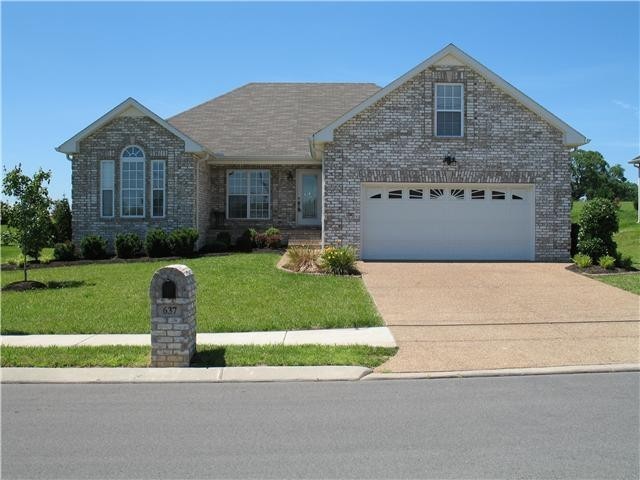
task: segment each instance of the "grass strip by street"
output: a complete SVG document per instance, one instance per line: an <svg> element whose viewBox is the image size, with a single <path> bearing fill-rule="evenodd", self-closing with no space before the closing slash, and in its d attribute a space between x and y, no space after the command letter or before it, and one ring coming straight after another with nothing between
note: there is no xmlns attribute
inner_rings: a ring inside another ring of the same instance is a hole
<svg viewBox="0 0 640 480"><path fill-rule="evenodd" d="M602 282L636 294L640 296L640 273L635 273L631 274L605 275L590 276L593 278Z"/></svg>
<svg viewBox="0 0 640 480"><path fill-rule="evenodd" d="M382 326L382 321L361 279L354 277L293 275L275 268L281 255L274 253L253 253L156 262L101 264L38 269L29 271L29 279L60 287L20 292L2 292L2 334L146 333L150 331L148 287L153 274L157 269L170 263L184 263L194 271L197 284L197 323L199 332L234 332ZM2 286L21 278L21 271L2 271Z"/></svg>
<svg viewBox="0 0 640 480"><path fill-rule="evenodd" d="M286 366L316 366L329 365L375 367L385 362L388 358L396 353L397 348L392 348L361 346L283 345L231 345L225 346L199 345L197 353L192 362L192 367ZM1 367L34 367L51 368L74 367L148 367L150 363L150 347L142 346L81 346L77 347L3 347L1 353Z"/></svg>

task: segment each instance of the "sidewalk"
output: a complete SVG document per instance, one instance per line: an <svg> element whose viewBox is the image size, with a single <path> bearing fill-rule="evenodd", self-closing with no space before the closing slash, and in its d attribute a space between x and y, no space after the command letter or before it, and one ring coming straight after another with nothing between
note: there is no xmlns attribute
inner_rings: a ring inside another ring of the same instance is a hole
<svg viewBox="0 0 640 480"><path fill-rule="evenodd" d="M380 347L395 347L396 343L389 329L385 327L366 328L281 331L230 333L197 333L197 344L204 345L267 345L271 344L292 345L312 344L327 345L364 345ZM77 334L73 335L21 335L1 336L1 346L32 346L36 347L49 346L85 346L116 345L147 346L151 344L150 334Z"/></svg>

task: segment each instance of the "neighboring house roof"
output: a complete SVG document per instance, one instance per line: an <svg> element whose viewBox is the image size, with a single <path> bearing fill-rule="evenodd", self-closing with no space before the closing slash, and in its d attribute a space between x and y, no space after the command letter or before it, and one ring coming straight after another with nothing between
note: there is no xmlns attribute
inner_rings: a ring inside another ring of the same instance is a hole
<svg viewBox="0 0 640 480"><path fill-rule="evenodd" d="M299 159L310 158L308 138L315 132L378 91L380 87L371 83L250 83L244 86L169 118L168 122L183 131L213 152L216 158L235 157L289 157Z"/></svg>
<svg viewBox="0 0 640 480"><path fill-rule="evenodd" d="M583 135L550 112L486 67L452 44L445 47L370 97L318 131L309 139L313 142L321 143L333 141L333 134L334 130L421 72L431 66L445 60L451 62L450 64L465 65L471 68L533 112L540 116L550 124L563 132L565 145L575 147L586 144L589 140Z"/></svg>
<svg viewBox="0 0 640 480"><path fill-rule="evenodd" d="M633 164L637 166L640 166L640 155L630 161L627 163Z"/></svg>
<svg viewBox="0 0 640 480"><path fill-rule="evenodd" d="M56 148L56 151L67 154L77 153L80 141L115 118L121 115L134 114L137 112L152 119L160 125L178 137L185 141L185 151L194 153L207 151L204 147L200 144L157 115L146 107L134 99L130 97L108 112L90 125Z"/></svg>

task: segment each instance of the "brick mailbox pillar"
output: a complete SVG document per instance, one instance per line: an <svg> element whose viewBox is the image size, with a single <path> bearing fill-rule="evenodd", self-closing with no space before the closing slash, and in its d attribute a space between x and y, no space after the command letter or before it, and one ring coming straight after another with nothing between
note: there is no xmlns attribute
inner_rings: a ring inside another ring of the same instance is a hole
<svg viewBox="0 0 640 480"><path fill-rule="evenodd" d="M192 358L196 351L196 287L194 274L186 265L171 265L161 268L155 272L151 281L149 292L151 304L151 367L188 367Z"/></svg>

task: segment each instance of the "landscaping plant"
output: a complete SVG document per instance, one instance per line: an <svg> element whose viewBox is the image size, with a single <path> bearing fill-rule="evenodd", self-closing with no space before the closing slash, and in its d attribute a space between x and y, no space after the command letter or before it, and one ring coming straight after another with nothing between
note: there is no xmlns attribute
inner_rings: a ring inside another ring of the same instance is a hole
<svg viewBox="0 0 640 480"><path fill-rule="evenodd" d="M229 250L229 245L222 241L218 240L214 240L214 241L207 244L201 251L204 253L216 253L225 252Z"/></svg>
<svg viewBox="0 0 640 480"><path fill-rule="evenodd" d="M323 269L330 273L337 275L347 275L357 273L356 264L356 254L354 249L350 246L333 247L329 246L322 250L320 257L320 264Z"/></svg>
<svg viewBox="0 0 640 480"><path fill-rule="evenodd" d="M53 202L53 207L51 215L52 229L53 227L54 242L61 243L72 240L72 212L68 200L64 198Z"/></svg>
<svg viewBox="0 0 640 480"><path fill-rule="evenodd" d="M586 202L580 214L579 222L580 228L578 235L578 251L593 258L599 258L605 255L616 256L617 247L612 235L618 231L618 216L616 207L612 201L602 198L596 198Z"/></svg>
<svg viewBox="0 0 640 480"><path fill-rule="evenodd" d="M49 214L49 208L51 204L46 185L50 182L51 172L40 169L31 177L23 174L20 164L9 172L5 171L2 194L16 198L16 200L11 209L11 214L8 219L8 226L14 230L14 238L23 256L24 262L24 282L27 282L27 256L38 259L43 248L51 244L51 220Z"/></svg>
<svg viewBox="0 0 640 480"><path fill-rule="evenodd" d="M231 244L231 236L229 232L223 231L224 232L219 232L216 237L216 241L221 242L222 242L227 245L228 248Z"/></svg>
<svg viewBox="0 0 640 480"><path fill-rule="evenodd" d="M93 260L98 259L102 259L107 257L107 243L105 239L100 236L96 235L90 235L85 237L81 241L80 245L81 253L83 258Z"/></svg>
<svg viewBox="0 0 640 480"><path fill-rule="evenodd" d="M254 243L251 236L252 235L251 230L246 230L243 234L236 239L236 244L235 246L237 251L242 252L251 252L253 249ZM255 230L252 231L255 232Z"/></svg>
<svg viewBox="0 0 640 480"><path fill-rule="evenodd" d="M143 245L142 241L138 235L134 233L116 234L115 243L116 256L124 259L139 256L143 249Z"/></svg>
<svg viewBox="0 0 640 480"><path fill-rule="evenodd" d="M297 272L315 272L319 269L317 264L321 251L317 248L309 246L300 245L289 247L287 250L289 260L288 267Z"/></svg>
<svg viewBox="0 0 640 480"><path fill-rule="evenodd" d="M587 268L591 266L592 264L592 260L590 256L583 254L576 254L573 258L574 263L580 268Z"/></svg>
<svg viewBox="0 0 640 480"><path fill-rule="evenodd" d="M63 242L59 242L54 245L53 255L55 260L60 261L70 261L76 259L75 246L71 241L67 241Z"/></svg>
<svg viewBox="0 0 640 480"><path fill-rule="evenodd" d="M199 232L192 228L183 228L172 231L169 238L173 256L190 257L194 255L196 243L199 236Z"/></svg>
<svg viewBox="0 0 640 480"><path fill-rule="evenodd" d="M609 255L605 255L605 256L600 257L598 261L599 266L608 270L613 269L616 263L616 259L613 257Z"/></svg>
<svg viewBox="0 0 640 480"><path fill-rule="evenodd" d="M146 254L150 257L158 258L159 257L167 257L171 255L171 245L167 233L159 229L150 229L147 233L144 244Z"/></svg>

